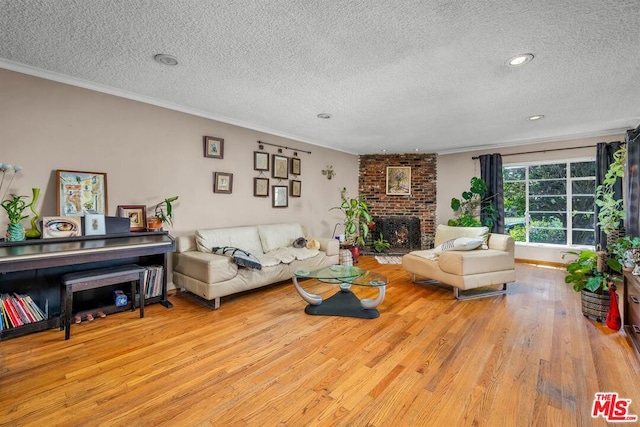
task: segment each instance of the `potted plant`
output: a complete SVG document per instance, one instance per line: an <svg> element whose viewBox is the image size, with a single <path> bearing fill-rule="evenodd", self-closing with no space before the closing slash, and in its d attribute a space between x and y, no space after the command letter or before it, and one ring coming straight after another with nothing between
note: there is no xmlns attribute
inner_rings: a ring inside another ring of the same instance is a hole
<svg viewBox="0 0 640 427"><path fill-rule="evenodd" d="M390 248L390 242L384 239L383 234L384 233L380 233L379 238L373 241L372 245L375 252L380 253L384 252Z"/></svg>
<svg viewBox="0 0 640 427"><path fill-rule="evenodd" d="M585 249L581 251L568 251L563 255L563 259L568 255L575 257L569 262L565 266L567 273L565 277L565 283L572 284L574 290L581 293L582 311L584 316L593 318L600 322L604 320L609 309L610 303L610 288L614 283L622 281L617 275L606 272L604 268L604 253L599 254L594 251Z"/></svg>
<svg viewBox="0 0 640 427"><path fill-rule="evenodd" d="M597 186L596 191L595 203L598 207L598 224L607 236L607 245L613 241L618 237L618 233L622 230L621 226L626 214L624 208L623 199L615 199L615 185L618 179L624 178L624 173L626 158L626 148L622 147L613 154L613 161L610 165L601 184Z"/></svg>
<svg viewBox="0 0 640 427"><path fill-rule="evenodd" d="M607 245L607 251L610 257L607 261L608 266L615 271L619 271L623 270L628 271L632 271L635 266L634 257L634 250L640 249L640 237L635 237L628 235L624 236Z"/></svg>
<svg viewBox="0 0 640 427"><path fill-rule="evenodd" d="M365 196L359 195L353 199L348 196L346 188L343 188L340 193L342 202L340 206L331 208L330 210L338 209L342 211L345 217L344 223L345 237L347 242L353 245L363 245L369 231L368 223L372 221L366 202L362 198Z"/></svg>
<svg viewBox="0 0 640 427"><path fill-rule="evenodd" d="M148 226L149 230L156 231L162 230L163 224L173 225L172 221L173 209L172 203L176 201L179 196L174 196L166 199L165 200L154 206L154 216L149 218L148 219Z"/></svg>
<svg viewBox="0 0 640 427"><path fill-rule="evenodd" d="M488 189L486 183L482 178L476 177L472 177L470 181L470 186L469 190L463 192L460 199L456 198L452 198L450 205L457 217L448 221L448 226L472 227L487 226L490 230L497 219L498 211L491 201L493 196L487 197ZM479 213L484 213L486 217L483 224L479 218Z"/></svg>
<svg viewBox="0 0 640 427"><path fill-rule="evenodd" d="M29 217L27 215L23 215L24 210L30 206L25 201L26 196L11 194L10 197L2 201L1 206L6 210L9 221L6 237L6 241L20 241L25 240L25 231L21 221Z"/></svg>

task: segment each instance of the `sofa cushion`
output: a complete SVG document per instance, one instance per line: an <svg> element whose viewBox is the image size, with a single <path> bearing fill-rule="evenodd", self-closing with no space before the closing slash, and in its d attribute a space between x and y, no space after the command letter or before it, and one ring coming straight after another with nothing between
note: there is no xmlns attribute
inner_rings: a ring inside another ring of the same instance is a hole
<svg viewBox="0 0 640 427"><path fill-rule="evenodd" d="M301 225L296 223L286 223L284 224L276 224L258 225L257 227L262 247L262 252L267 253L273 250L284 247L290 247L296 239L304 236L304 231Z"/></svg>
<svg viewBox="0 0 640 427"><path fill-rule="evenodd" d="M263 252L259 234L256 226L246 226L244 227L237 227L214 229L202 229L196 231L196 244L199 251L210 253L214 247L236 247L253 254L257 256Z"/></svg>
<svg viewBox="0 0 640 427"><path fill-rule="evenodd" d="M465 252L448 251L439 256L438 261L438 266L441 271L455 275L464 276L506 270L514 270L514 259L512 253L490 249L486 250Z"/></svg>
<svg viewBox="0 0 640 427"><path fill-rule="evenodd" d="M463 251L467 251L476 249L483 244L483 240L479 238L462 237L454 239L442 243L435 248L434 249L434 254L439 255L443 252L451 250Z"/></svg>
<svg viewBox="0 0 640 427"><path fill-rule="evenodd" d="M477 227L455 227L441 224L437 226L434 240L434 244L437 246L447 241L461 237L480 238L483 240L482 246L483 250L488 248L487 243L489 234L489 230L487 226Z"/></svg>

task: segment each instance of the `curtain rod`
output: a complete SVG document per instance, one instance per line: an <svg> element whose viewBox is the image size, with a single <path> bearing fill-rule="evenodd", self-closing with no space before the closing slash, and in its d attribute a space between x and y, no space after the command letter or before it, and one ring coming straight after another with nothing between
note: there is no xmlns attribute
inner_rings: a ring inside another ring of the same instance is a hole
<svg viewBox="0 0 640 427"><path fill-rule="evenodd" d="M557 151L570 150L574 149L591 148L596 148L596 145L590 145L586 146L580 146L561 148L541 150L532 151L515 153L502 154L502 157L517 155L532 154L537 153L541 153ZM479 159L479 156L474 156L473 155L472 160L476 160Z"/></svg>
<svg viewBox="0 0 640 427"><path fill-rule="evenodd" d="M259 141L257 141L258 144L263 145L267 145L285 149L294 151L295 152L305 152L303 153L311 154L311 151L303 150L280 145Z"/></svg>

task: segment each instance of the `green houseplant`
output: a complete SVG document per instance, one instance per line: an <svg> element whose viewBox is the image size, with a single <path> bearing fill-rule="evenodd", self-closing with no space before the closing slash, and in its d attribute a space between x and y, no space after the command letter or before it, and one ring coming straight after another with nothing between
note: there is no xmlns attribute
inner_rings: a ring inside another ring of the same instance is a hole
<svg viewBox="0 0 640 427"><path fill-rule="evenodd" d="M389 249L391 245L389 241L385 240L383 236L383 233L380 233L379 238L373 241L372 244L373 248L375 252L381 253Z"/></svg>
<svg viewBox="0 0 640 427"><path fill-rule="evenodd" d="M628 235L624 236L607 245L607 250L610 257L607 261L608 266L615 271L620 271L624 269L632 270L635 265L633 258L633 250L640 248L640 237L636 237Z"/></svg>
<svg viewBox="0 0 640 427"><path fill-rule="evenodd" d="M598 321L603 321L609 309L610 301L610 289L614 283L622 281L617 275L605 271L604 264L604 252L600 255L594 251L585 249L581 251L568 251L563 255L563 259L568 255L575 257L569 262L565 266L567 273L564 280L567 284L571 284L574 290L581 293L582 310L583 316L595 318ZM602 262L598 261L601 256Z"/></svg>
<svg viewBox="0 0 640 427"><path fill-rule="evenodd" d="M624 177L626 157L626 148L622 147L613 154L613 161L610 165L601 184L596 189L596 195L595 202L598 207L598 224L604 233L608 236L621 229L622 222L626 215L623 200L615 198L615 190L614 186L618 180Z"/></svg>
<svg viewBox="0 0 640 427"><path fill-rule="evenodd" d="M485 181L481 178L477 177L472 177L470 181L470 186L469 190L462 193L461 198L452 198L450 205L457 217L448 221L448 226L474 227L486 226L491 229L497 220L498 212L491 200L494 196L487 196L488 192L488 188ZM484 213L486 216L484 223L479 220L479 213Z"/></svg>
<svg viewBox="0 0 640 427"><path fill-rule="evenodd" d="M166 199L154 206L153 210L155 216L148 218L148 228L154 230L158 230L162 228L163 224L173 225L172 219L173 211L173 207L172 203L176 201L179 196L173 196Z"/></svg>
<svg viewBox="0 0 640 427"><path fill-rule="evenodd" d="M26 196L11 194L10 197L2 201L1 206L6 210L9 221L8 229L6 235L7 241L21 241L25 239L25 230L21 223L22 220L28 218L28 215L24 215L24 210L28 208L31 204L27 204L25 200L28 196Z"/></svg>
<svg viewBox="0 0 640 427"><path fill-rule="evenodd" d="M342 211L344 215L344 225L346 241L354 245L363 245L369 231L368 225L372 219L366 203L363 199L364 195L359 195L354 198L349 197L346 188L342 188L340 193L341 201L340 206L330 208L330 210L338 209Z"/></svg>

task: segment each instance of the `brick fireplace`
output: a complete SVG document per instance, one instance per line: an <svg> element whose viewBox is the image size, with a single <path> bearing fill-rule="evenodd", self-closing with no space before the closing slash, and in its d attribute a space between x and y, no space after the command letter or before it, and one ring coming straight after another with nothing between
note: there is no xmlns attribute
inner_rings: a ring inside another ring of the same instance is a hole
<svg viewBox="0 0 640 427"><path fill-rule="evenodd" d="M364 195L372 216L378 218L392 218L394 221L387 232L383 231L385 239L391 242L398 231L400 240L406 232L412 234L413 240L408 245L410 250L427 249L433 247L433 237L435 232L436 206L437 154L385 154L383 155L362 155L359 159L359 193ZM386 176L387 166L411 166L411 195L386 195ZM370 234L370 240L378 239L380 231L375 228ZM400 244L397 240L395 244Z"/></svg>

